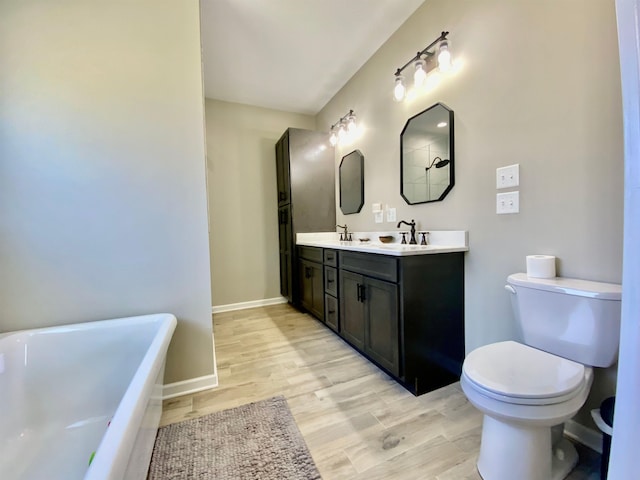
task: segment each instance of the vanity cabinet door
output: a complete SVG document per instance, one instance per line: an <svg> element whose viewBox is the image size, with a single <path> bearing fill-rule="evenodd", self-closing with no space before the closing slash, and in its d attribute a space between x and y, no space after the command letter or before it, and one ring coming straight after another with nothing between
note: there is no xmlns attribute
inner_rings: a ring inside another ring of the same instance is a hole
<svg viewBox="0 0 640 480"><path fill-rule="evenodd" d="M340 308L340 333L342 337L361 351L364 349L365 327L365 319L364 304L361 300L364 286L364 277L341 269L339 274Z"/></svg>
<svg viewBox="0 0 640 480"><path fill-rule="evenodd" d="M290 166L289 137L288 133L285 133L276 145L276 163L277 177L278 205L281 206L290 203Z"/></svg>
<svg viewBox="0 0 640 480"><path fill-rule="evenodd" d="M320 320L324 321L324 293L323 266L319 264L302 259L299 260L300 270L301 294L301 304L303 308Z"/></svg>
<svg viewBox="0 0 640 480"><path fill-rule="evenodd" d="M293 249L291 230L291 218L289 204L279 208L279 245L280 267L280 292L282 296L286 298L291 302L293 299L291 266Z"/></svg>
<svg viewBox="0 0 640 480"><path fill-rule="evenodd" d="M398 286L394 284L370 278L366 278L363 291L366 323L365 340L365 353L396 377L399 373L399 347L398 326L399 322L398 301Z"/></svg>

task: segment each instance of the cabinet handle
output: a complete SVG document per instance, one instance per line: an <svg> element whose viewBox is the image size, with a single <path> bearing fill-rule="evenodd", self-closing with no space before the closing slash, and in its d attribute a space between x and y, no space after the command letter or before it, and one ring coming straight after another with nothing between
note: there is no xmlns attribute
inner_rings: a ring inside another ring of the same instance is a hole
<svg viewBox="0 0 640 480"><path fill-rule="evenodd" d="M357 300L358 302L362 302L362 295L361 293L362 285L358 283L357 286Z"/></svg>
<svg viewBox="0 0 640 480"><path fill-rule="evenodd" d="M365 294L366 288L365 290L365 285L361 285L360 300L363 304L364 303L366 299Z"/></svg>
<svg viewBox="0 0 640 480"><path fill-rule="evenodd" d="M311 278L312 274L311 269L310 267L305 267L305 278Z"/></svg>
<svg viewBox="0 0 640 480"><path fill-rule="evenodd" d="M328 314L329 313L330 314L334 314L335 312L335 310L329 310Z"/></svg>
<svg viewBox="0 0 640 480"><path fill-rule="evenodd" d="M286 199L286 193L281 191L280 193L279 191L279 200L281 200L281 201Z"/></svg>
<svg viewBox="0 0 640 480"><path fill-rule="evenodd" d="M332 279L327 279L327 283L329 284L334 282L334 280Z"/></svg>

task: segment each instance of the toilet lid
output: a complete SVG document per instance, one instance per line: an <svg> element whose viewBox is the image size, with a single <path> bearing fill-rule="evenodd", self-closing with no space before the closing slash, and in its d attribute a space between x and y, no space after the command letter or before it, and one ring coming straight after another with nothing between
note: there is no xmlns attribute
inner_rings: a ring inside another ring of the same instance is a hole
<svg viewBox="0 0 640 480"><path fill-rule="evenodd" d="M531 347L511 341L505 341L484 346L472 351L466 358L463 365L463 371L467 378L482 389L499 395L516 399L548 399L566 396L582 387L585 376L585 370L583 365Z"/></svg>

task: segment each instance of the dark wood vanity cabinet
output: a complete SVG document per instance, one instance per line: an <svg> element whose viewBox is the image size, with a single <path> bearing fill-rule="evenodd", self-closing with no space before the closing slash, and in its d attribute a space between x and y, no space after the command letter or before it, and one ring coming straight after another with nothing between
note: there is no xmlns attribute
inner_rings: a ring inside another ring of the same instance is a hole
<svg viewBox="0 0 640 480"><path fill-rule="evenodd" d="M295 245L296 233L308 232L335 231L336 226L335 211L335 173L334 150L328 143L328 133L288 128L275 145L279 236L280 272L280 292L283 297L296 306L300 306L301 298L299 292L301 271L298 267Z"/></svg>
<svg viewBox="0 0 640 480"><path fill-rule="evenodd" d="M340 250L339 261L340 336L393 376L414 394L421 394L459 380L464 353L464 265L462 252L397 257Z"/></svg>

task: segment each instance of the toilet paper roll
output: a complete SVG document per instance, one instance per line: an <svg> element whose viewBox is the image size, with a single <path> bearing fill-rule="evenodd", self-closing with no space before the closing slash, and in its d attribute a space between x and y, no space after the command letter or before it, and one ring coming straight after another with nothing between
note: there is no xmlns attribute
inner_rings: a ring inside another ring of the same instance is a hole
<svg viewBox="0 0 640 480"><path fill-rule="evenodd" d="M556 271L555 266L557 257L548 255L526 255L527 276L534 278L552 278L556 276Z"/></svg>

